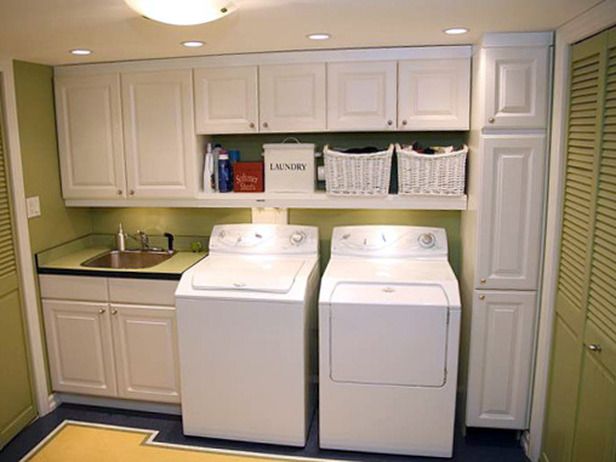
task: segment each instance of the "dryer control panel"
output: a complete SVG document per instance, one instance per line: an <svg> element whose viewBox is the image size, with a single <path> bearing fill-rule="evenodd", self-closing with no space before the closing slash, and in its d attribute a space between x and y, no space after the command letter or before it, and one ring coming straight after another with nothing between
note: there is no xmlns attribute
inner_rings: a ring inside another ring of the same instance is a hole
<svg viewBox="0 0 616 462"><path fill-rule="evenodd" d="M367 226L358 226L338 227L334 228L332 238L332 255L358 256L380 258L394 258L399 257L423 259L446 259L448 254L446 231L442 228L386 225L371 225Z"/></svg>
<svg viewBox="0 0 616 462"><path fill-rule="evenodd" d="M209 242L209 254L220 254L275 255L286 254L293 255L318 254L318 228L310 226L282 225L254 224L234 224L230 225L219 225L214 227Z"/></svg>

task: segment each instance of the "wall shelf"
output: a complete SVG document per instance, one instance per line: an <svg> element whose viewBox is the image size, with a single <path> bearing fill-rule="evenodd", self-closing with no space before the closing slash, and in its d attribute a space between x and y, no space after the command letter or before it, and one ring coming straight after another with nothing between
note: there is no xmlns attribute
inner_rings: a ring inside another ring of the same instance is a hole
<svg viewBox="0 0 616 462"><path fill-rule="evenodd" d="M172 207L195 208L248 208L259 207L321 209L372 209L425 210L465 210L467 203L467 195L453 197L439 196L409 196L389 195L385 197L335 197L329 196L323 191L312 193L228 193L201 194L195 199L157 199L153 198L145 199L134 198L117 200L93 199L65 200L66 206L71 207Z"/></svg>

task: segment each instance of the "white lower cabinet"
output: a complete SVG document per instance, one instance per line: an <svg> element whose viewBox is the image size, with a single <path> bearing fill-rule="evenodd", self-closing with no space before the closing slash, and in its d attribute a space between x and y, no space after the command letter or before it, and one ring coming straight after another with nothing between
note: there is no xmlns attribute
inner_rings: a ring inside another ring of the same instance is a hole
<svg viewBox="0 0 616 462"><path fill-rule="evenodd" d="M43 300L43 306L47 340L51 377L54 390L105 396L114 396L117 391L110 321L107 304L59 300Z"/></svg>
<svg viewBox="0 0 616 462"><path fill-rule="evenodd" d="M537 293L533 291L483 291L476 290L473 297L472 314L472 326L470 334L469 375L467 394L466 417L466 425L474 427L493 427L507 429L522 429L527 428L533 357Z"/></svg>
<svg viewBox="0 0 616 462"><path fill-rule="evenodd" d="M63 284L63 276L41 276L41 290L53 391L169 403L180 403L179 367L175 313L175 307L154 305L145 300L140 304L114 303L112 290L110 300L95 302L46 298L57 294L54 285ZM168 281L147 281L134 280L137 285L145 283L153 290L159 282L164 292L172 288ZM79 294L80 277L66 276L75 288L73 293ZM97 278L107 287L106 278ZM130 280L126 279L122 283L130 286ZM72 294L66 291L65 297L70 298ZM168 302L168 296L160 299Z"/></svg>
<svg viewBox="0 0 616 462"><path fill-rule="evenodd" d="M179 403L179 369L175 313L175 307L154 307L111 304L112 326L118 385L118 395L123 398Z"/></svg>

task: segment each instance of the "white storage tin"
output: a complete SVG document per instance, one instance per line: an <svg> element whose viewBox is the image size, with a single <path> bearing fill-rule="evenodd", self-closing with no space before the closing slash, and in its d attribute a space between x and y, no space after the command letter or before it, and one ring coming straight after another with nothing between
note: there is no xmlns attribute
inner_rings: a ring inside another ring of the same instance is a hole
<svg viewBox="0 0 616 462"><path fill-rule="evenodd" d="M265 192L314 192L316 188L315 145L308 143L276 143L272 144L264 144L263 148L265 179Z"/></svg>

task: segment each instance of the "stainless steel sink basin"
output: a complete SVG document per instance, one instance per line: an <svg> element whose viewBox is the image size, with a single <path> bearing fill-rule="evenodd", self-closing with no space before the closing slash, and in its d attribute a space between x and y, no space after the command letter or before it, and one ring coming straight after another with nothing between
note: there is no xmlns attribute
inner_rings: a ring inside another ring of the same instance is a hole
<svg viewBox="0 0 616 462"><path fill-rule="evenodd" d="M138 269L149 268L169 259L176 252L170 251L127 250L126 251L112 250L92 258L82 263L81 266L96 268L127 269Z"/></svg>

